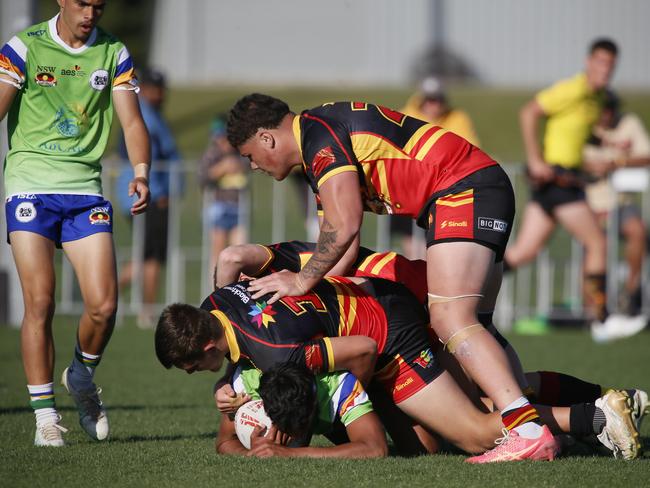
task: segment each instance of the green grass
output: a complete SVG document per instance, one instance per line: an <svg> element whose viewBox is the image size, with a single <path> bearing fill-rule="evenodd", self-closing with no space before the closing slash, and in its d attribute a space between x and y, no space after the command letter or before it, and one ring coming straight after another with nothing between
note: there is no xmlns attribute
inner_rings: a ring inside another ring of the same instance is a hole
<svg viewBox="0 0 650 488"><path fill-rule="evenodd" d="M219 419L211 398L211 388L218 375L203 373L189 376L179 370L167 371L158 364L153 351L152 333L128 324L116 330L97 374L97 382L104 387L103 398L109 409L112 430L110 441L103 444L93 442L81 432L73 405L57 383L57 404L64 418L62 423L71 430L66 436L67 447L61 449L33 447L33 416L29 408L19 352L19 331L0 326L0 478L2 486L279 486L464 486L646 486L650 477L650 457L631 462L591 456L567 457L552 463L526 463L486 466L464 465L462 455L437 455L411 459L393 458L369 461L258 459L217 456L213 449ZM556 369L609 385L641 387L650 391L650 368L648 361L650 334L646 332L632 339L605 345L593 344L584 331L555 332L543 337L511 336L512 341L522 356L527 369ZM58 318L55 327L57 350L56 377L71 359L74 342L73 319ZM647 444L650 434L650 421L641 430Z"/></svg>

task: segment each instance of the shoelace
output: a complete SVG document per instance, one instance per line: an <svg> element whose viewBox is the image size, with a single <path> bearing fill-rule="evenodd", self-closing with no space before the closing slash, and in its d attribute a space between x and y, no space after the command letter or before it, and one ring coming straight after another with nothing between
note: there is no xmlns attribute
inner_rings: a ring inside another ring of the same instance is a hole
<svg viewBox="0 0 650 488"><path fill-rule="evenodd" d="M56 422L52 423L48 423L43 425L39 427L42 433L44 438L48 441L56 440L60 438L61 435L60 432L67 433L68 429L58 424L63 418L58 414Z"/></svg>
<svg viewBox="0 0 650 488"><path fill-rule="evenodd" d="M491 451L487 451L490 452L500 452L500 451L505 449L505 446L507 442L511 437L511 431L505 428L502 428L502 431L503 437L497 438L494 442L497 446ZM488 453L484 453L484 455L486 454Z"/></svg>
<svg viewBox="0 0 650 488"><path fill-rule="evenodd" d="M80 401L85 409L87 414L96 419L100 416L102 403L99 398L99 394L103 391L99 386L95 391L79 392L78 395Z"/></svg>

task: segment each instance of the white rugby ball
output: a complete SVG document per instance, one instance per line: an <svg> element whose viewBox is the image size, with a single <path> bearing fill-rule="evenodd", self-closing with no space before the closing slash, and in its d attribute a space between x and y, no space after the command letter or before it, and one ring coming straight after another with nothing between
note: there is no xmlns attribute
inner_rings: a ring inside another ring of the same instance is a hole
<svg viewBox="0 0 650 488"><path fill-rule="evenodd" d="M239 408L235 415L235 428L238 439L246 449L251 449L251 434L256 426L261 426L266 428L268 434L268 430L272 426L272 422L266 413L264 409L262 400L254 400L246 403Z"/></svg>

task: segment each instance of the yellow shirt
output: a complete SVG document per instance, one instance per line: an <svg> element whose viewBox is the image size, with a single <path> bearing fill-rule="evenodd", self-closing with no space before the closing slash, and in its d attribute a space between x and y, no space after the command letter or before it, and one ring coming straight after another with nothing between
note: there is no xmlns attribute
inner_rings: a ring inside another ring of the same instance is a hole
<svg viewBox="0 0 650 488"><path fill-rule="evenodd" d="M583 148L591 132L592 127L597 121L602 110L603 96L603 91L595 92L588 86L585 73L581 73L571 78L560 81L552 86L539 92L535 98L548 117L544 137L544 158L548 163L568 168L577 168L581 166Z"/></svg>
<svg viewBox="0 0 650 488"><path fill-rule="evenodd" d="M420 119L448 130L462 137L475 146L479 147L479 140L469 116L466 112L457 109L453 109L441 117L436 119L427 118L419 109L423 99L418 95L414 95L409 100L401 112L409 116Z"/></svg>

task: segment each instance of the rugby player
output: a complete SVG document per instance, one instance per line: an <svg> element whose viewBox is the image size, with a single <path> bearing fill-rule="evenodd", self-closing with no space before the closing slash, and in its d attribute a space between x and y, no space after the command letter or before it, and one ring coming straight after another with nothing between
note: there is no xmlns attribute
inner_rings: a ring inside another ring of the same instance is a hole
<svg viewBox="0 0 650 488"><path fill-rule="evenodd" d="M238 279L242 275L255 278L286 269L298 273L314 253L316 244L302 241L290 241L270 245L250 244L230 246L221 253L214 271L214 286L217 288ZM562 373L549 371L524 372L517 353L507 339L501 335L492 322L493 311L478 311L478 319L495 337L505 350L521 387L536 403L558 406L568 406L584 402L593 402L599 397L605 394L609 388ZM350 268L350 275L360 277L376 277L402 283L425 305L427 300L426 275L426 262L422 260L410 260L396 252L379 252L360 246L357 259ZM631 407L634 418L640 421L650 408L647 392L637 389L625 390L631 398ZM448 365L450 359L444 350L439 355L443 364ZM466 384L459 378L455 376L458 383L466 390ZM452 374L459 372L458 368L452 368Z"/></svg>
<svg viewBox="0 0 650 488"><path fill-rule="evenodd" d="M75 352L70 366L63 371L62 383L74 399L84 431L94 440L105 440L109 432L108 419L93 378L114 326L117 303L116 266L112 235L112 204L102 196L100 160L108 140L114 107L123 128L130 160L136 176L128 183L130 195L139 195L131 207L132 215L146 211L149 199L148 177L150 164L149 138L138 107L137 86L130 54L121 42L97 26L107 4L106 0L57 0L61 10L54 18L28 28L10 39L0 50L0 121L8 113L9 146L4 169L8 237L21 284L25 308L21 331L22 356L32 407L36 419L35 446L63 446L62 428L56 408L53 385L54 355L52 324L54 309L55 273L53 259L55 247L62 247L74 270L85 306L79 322Z"/></svg>
<svg viewBox="0 0 650 488"><path fill-rule="evenodd" d="M538 413L524 395L511 369L506 355L496 340L478 321L476 310L485 290L492 289L485 298L483 308L492 309L500 286L503 256L514 216L514 194L508 176L492 158L462 138L446 130L381 106L359 102L329 103L297 115L282 101L266 95L252 94L239 100L230 112L228 124L228 141L250 160L253 169L260 169L278 180L284 180L294 166L302 166L319 203L321 226L316 251L300 273L283 271L255 280L251 285L255 299L271 292L270 304L284 296L301 296L328 274L345 275L358 254L360 228L364 209L379 213L409 215L427 230L427 274L430 325L472 379L498 407L509 431L517 434L505 439L499 451L510 450L513 459L526 459L540 447L553 442L551 431L540 422Z"/></svg>
<svg viewBox="0 0 650 488"><path fill-rule="evenodd" d="M378 353L375 374L398 407L423 427L438 433L465 451L472 453L483 452L492 446L502 427L500 415L482 413L441 366L436 356L436 344L427 333L425 311L407 289L399 284L379 279L349 279L330 277L318 284L311 293L298 297L285 297L272 305L252 298L245 281L223 287L210 295L199 308L183 304L173 304L163 311L156 332L156 354L164 367L176 366L190 373L202 370L218 371L225 356L232 362L246 360L263 371L280 362L293 361L305 366L317 373L349 369L366 385L373 372L366 370L375 363L366 359L370 351L363 339L372 339ZM612 392L588 407L556 409L538 407L540 411L558 430L569 431L575 426L596 434L616 452L630 458L638 456L638 433L628 412L621 413L619 406L629 400L621 392ZM470 462L488 462L514 460L503 439L500 446L484 455L470 458ZM533 457L553 458L559 448L552 436L553 443L542 447ZM505 435L517 442L518 433Z"/></svg>
<svg viewBox="0 0 650 488"><path fill-rule="evenodd" d="M367 395L358 379L348 372L339 372L314 375L307 369L293 363L282 363L273 367L263 374L251 366L239 365L232 378L233 391L253 399L263 399L265 410L274 425L266 435L259 428L251 437L251 450L247 450L237 438L234 423L228 415L222 415L216 445L217 452L221 454L244 454L260 457L329 457L366 458L386 456L388 451L384 431ZM278 432L285 433L296 439L307 439L306 446L288 447L276 441ZM331 447L308 447L309 439L314 434L322 434L337 445Z"/></svg>

